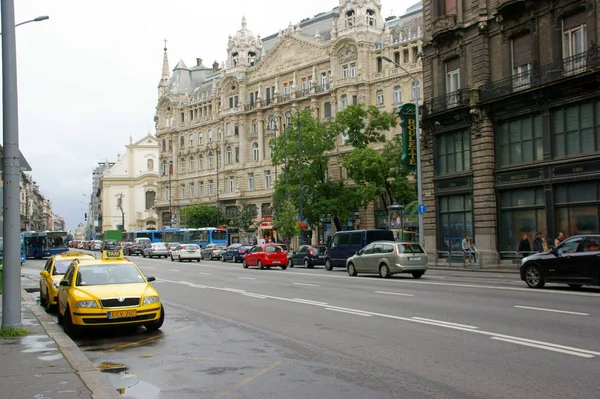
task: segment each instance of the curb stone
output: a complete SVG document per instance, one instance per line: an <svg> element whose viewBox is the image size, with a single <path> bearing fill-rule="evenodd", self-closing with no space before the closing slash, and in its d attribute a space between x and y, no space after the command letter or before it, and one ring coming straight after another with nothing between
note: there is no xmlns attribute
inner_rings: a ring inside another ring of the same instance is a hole
<svg viewBox="0 0 600 399"><path fill-rule="evenodd" d="M21 295L22 300L28 304L31 311L50 338L54 340L61 353L92 394L92 399L122 399L122 397L107 379L92 363L84 354L68 335L64 333L62 329L50 315L43 309L39 306L35 306L35 299L27 292L23 289Z"/></svg>
<svg viewBox="0 0 600 399"><path fill-rule="evenodd" d="M517 268L512 269L508 268L500 269L488 268L490 269L480 268L472 268L452 267L428 266L428 269L435 270L442 270L457 271L470 272L493 273L519 274L519 269Z"/></svg>

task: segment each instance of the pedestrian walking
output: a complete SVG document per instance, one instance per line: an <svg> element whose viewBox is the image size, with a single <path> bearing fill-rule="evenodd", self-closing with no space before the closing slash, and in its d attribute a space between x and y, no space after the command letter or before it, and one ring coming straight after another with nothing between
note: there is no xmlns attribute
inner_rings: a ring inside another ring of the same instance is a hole
<svg viewBox="0 0 600 399"><path fill-rule="evenodd" d="M466 263L471 264L473 260L471 246L470 242L470 238L467 234L464 239L462 241L461 245Z"/></svg>
<svg viewBox="0 0 600 399"><path fill-rule="evenodd" d="M473 263L474 265L478 265L478 258L477 249L473 238L471 238L470 241L470 246L471 254L473 259Z"/></svg>
<svg viewBox="0 0 600 399"><path fill-rule="evenodd" d="M562 241L564 241L565 237L563 233L561 232L559 232L557 237L554 241L554 245L555 247L559 246Z"/></svg>
<svg viewBox="0 0 600 399"><path fill-rule="evenodd" d="M532 252L531 243L528 238L528 234L523 234L518 246L518 251L522 256L523 257L529 256Z"/></svg>
<svg viewBox="0 0 600 399"><path fill-rule="evenodd" d="M538 253L544 252L543 245L543 240L541 232L537 232L533 242L533 249Z"/></svg>

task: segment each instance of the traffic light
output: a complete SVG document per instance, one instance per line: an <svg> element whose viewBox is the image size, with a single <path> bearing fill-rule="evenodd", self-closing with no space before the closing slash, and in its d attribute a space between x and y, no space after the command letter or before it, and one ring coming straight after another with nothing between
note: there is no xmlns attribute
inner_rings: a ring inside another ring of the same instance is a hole
<svg viewBox="0 0 600 399"><path fill-rule="evenodd" d="M87 214L88 216L87 212L85 213L84 214L84 220L87 221Z"/></svg>

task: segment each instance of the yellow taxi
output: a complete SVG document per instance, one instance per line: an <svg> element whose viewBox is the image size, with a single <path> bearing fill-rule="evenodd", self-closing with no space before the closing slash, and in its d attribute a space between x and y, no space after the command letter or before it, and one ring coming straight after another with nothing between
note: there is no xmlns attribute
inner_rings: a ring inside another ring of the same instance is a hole
<svg viewBox="0 0 600 399"><path fill-rule="evenodd" d="M72 262L59 284L58 301L58 321L69 335L75 336L85 327L98 327L132 325L143 325L149 330L159 330L164 322L165 313L158 292L149 282L155 281L155 277L146 277L136 265L123 256L123 250L108 250L103 252L101 259L77 259Z"/></svg>
<svg viewBox="0 0 600 399"><path fill-rule="evenodd" d="M71 263L76 259L95 259L94 256L80 252L66 252L56 255L50 256L47 261L44 268L40 273L40 304L49 311L57 304L57 295L59 287L59 283Z"/></svg>

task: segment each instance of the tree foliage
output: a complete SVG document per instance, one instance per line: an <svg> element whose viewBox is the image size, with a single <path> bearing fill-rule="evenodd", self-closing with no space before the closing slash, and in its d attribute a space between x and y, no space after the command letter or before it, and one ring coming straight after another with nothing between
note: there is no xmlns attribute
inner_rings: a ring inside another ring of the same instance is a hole
<svg viewBox="0 0 600 399"><path fill-rule="evenodd" d="M286 243L290 242L291 238L300 233L300 231L297 225L297 217L298 211L295 202L290 199L285 199L280 205L279 211L277 212L273 221L273 227L277 230L278 234Z"/></svg>
<svg viewBox="0 0 600 399"><path fill-rule="evenodd" d="M224 221L224 216L221 210L213 205L205 204L194 205L185 207L180 210L181 219L184 220L187 227L194 228L217 226L219 221Z"/></svg>
<svg viewBox="0 0 600 399"><path fill-rule="evenodd" d="M255 224L258 214L257 205L248 203L246 200L241 200L238 206L238 215L236 224L241 231L246 232Z"/></svg>
<svg viewBox="0 0 600 399"><path fill-rule="evenodd" d="M397 116L386 112L381 113L376 106L366 106L362 104L348 106L346 109L339 112L336 116L334 125L338 134L346 133L346 143L351 145L355 148L366 148L370 143L381 142L385 141L385 133L397 125Z"/></svg>

